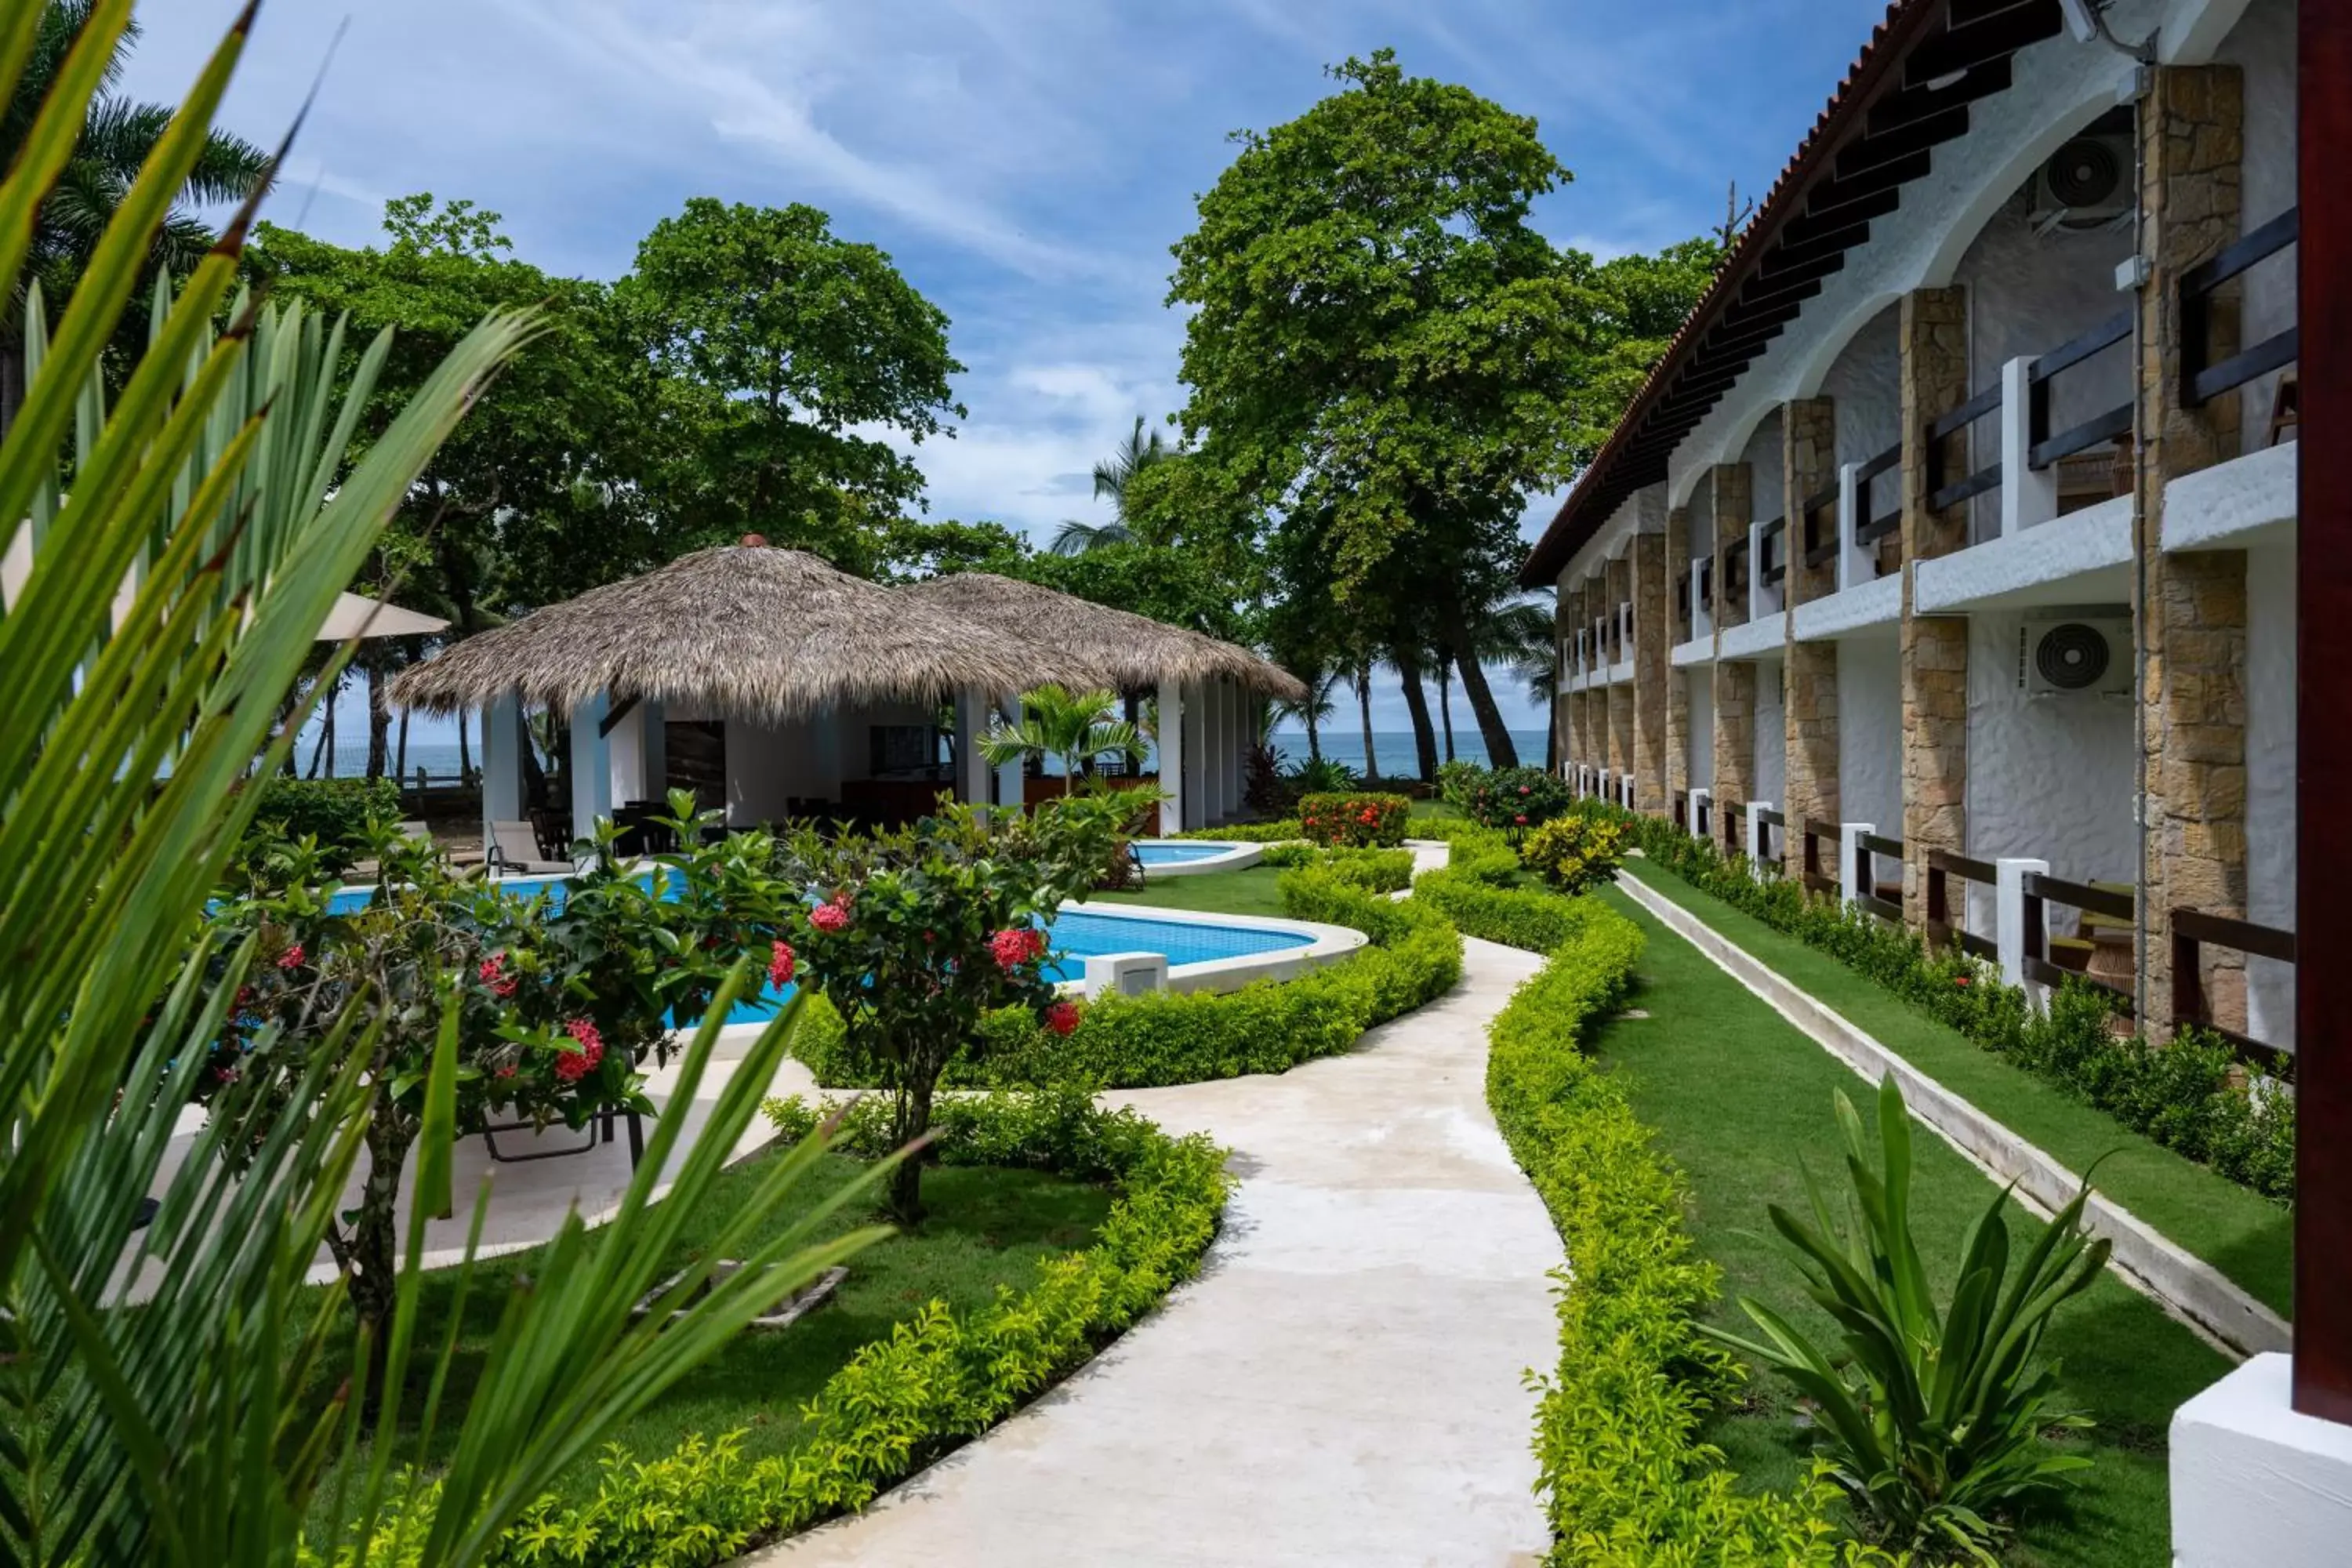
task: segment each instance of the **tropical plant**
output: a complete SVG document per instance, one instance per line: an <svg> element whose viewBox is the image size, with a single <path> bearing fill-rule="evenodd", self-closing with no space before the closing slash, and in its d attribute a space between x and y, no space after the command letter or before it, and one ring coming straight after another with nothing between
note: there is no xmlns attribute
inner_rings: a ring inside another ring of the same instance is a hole
<svg viewBox="0 0 2352 1568"><path fill-rule="evenodd" d="M2011 1189L1998 1192L1964 1237L1949 1304L1938 1309L1910 1223L1910 1117L1891 1073L1878 1093L1879 1162L1874 1170L1859 1114L1843 1090L1834 1098L1853 1197L1850 1215L1840 1220L1807 1171L1812 1224L1769 1205L1771 1224L1800 1253L1810 1296L1843 1330L1843 1352L1832 1355L1772 1308L1743 1296L1739 1304L1767 1337L1764 1342L1710 1329L1711 1336L1782 1373L1818 1407L1822 1436L1834 1461L1834 1478L1895 1545L1964 1552L1989 1565L2009 1513L2061 1488L2066 1476L2089 1467L2086 1457L2049 1451L2046 1433L2087 1428L2088 1417L2056 1408L2057 1365L2040 1361L2040 1344L2056 1310L2095 1282L2112 1246L2082 1229L2087 1184L2013 1261L2006 1216Z"/></svg>
<svg viewBox="0 0 2352 1568"><path fill-rule="evenodd" d="M1564 894L1574 895L1615 879L1627 835L1618 823L1597 817L1571 813L1552 818L1526 836L1519 847L1520 859L1528 868L1538 871L1550 887Z"/></svg>
<svg viewBox="0 0 2352 1568"><path fill-rule="evenodd" d="M1053 554L1069 556L1121 544L1142 542L1142 536L1133 528L1128 502L1129 481L1172 455L1159 430L1146 431L1146 418L1137 416L1131 432L1110 457L1095 464L1092 475L1094 499L1112 501L1113 521L1099 525L1071 520L1064 521L1048 547Z"/></svg>
<svg viewBox="0 0 2352 1568"><path fill-rule="evenodd" d="M1372 793L1305 794L1299 802L1301 833L1309 842L1327 847L1392 847L1402 843L1411 802L1403 795Z"/></svg>
<svg viewBox="0 0 2352 1568"><path fill-rule="evenodd" d="M1334 758L1311 757L1288 769L1284 777L1291 793L1297 795L1339 793L1354 789L1362 782L1361 776L1352 768Z"/></svg>
<svg viewBox="0 0 2352 1568"><path fill-rule="evenodd" d="M1471 784L1463 808L1476 823L1516 838L1521 831L1536 827L1574 808L1576 799L1564 781L1544 770L1534 768L1502 768Z"/></svg>
<svg viewBox="0 0 2352 1568"><path fill-rule="evenodd" d="M1295 701L1287 700L1276 702L1269 712L1272 723L1296 718L1304 727L1307 737L1309 763L1321 763L1320 727L1338 711L1334 691L1340 678L1339 672L1317 665L1307 665L1294 659L1287 668L1307 689L1306 696Z"/></svg>
<svg viewBox="0 0 2352 1568"><path fill-rule="evenodd" d="M359 1400L299 1397L341 1310L341 1286L316 1297L305 1279L358 1164L370 1103L368 1021L349 1014L299 1085L315 1115L289 1114L264 1075L223 1085L184 1158L166 1174L181 1113L260 951L204 921L206 902L262 802L245 778L281 768L309 703L292 700L321 626L434 448L533 329L528 317L492 317L462 341L356 463L344 458L356 387L339 389L320 323L233 300L250 203L173 294L153 294L148 347L110 399L100 367L174 204L199 162L247 37L241 19L207 59L94 242L50 334L38 289L26 289L26 396L0 447L0 508L26 570L0 587L0 682L11 709L0 733L0 1207L1 1556L16 1564L289 1564L319 1479L337 1461L353 1479L334 1511L367 1522L415 1489L385 1444L361 1455ZM698 1194L709 1193L789 1041L779 1024L719 1093L705 1137L687 1153L667 1122L602 1246L573 1218L556 1238L551 1271L507 1301L422 1550L436 1565L481 1563L502 1527L623 1419L839 1249L772 1248L778 1270L718 1285L668 1331L630 1327L627 1312ZM0 179L0 279L24 275L43 205L66 169L129 26L130 0L95 0ZM457 1014L435 997L442 1019L429 1068L403 1286L421 1264L425 1217L452 1208ZM0 9L0 92L16 103L47 9L30 3ZM388 1398L405 1394L416 1294L404 1287L389 1331ZM688 1052L678 1089L691 1099L713 1058L715 1027ZM679 1286L679 1302L710 1282L699 1268Z"/></svg>
<svg viewBox="0 0 2352 1568"><path fill-rule="evenodd" d="M1065 795L1073 793L1078 778L1094 759L1113 752L1139 761L1146 751L1139 727L1117 717L1118 696L1108 689L1076 692L1055 683L1045 683L1022 695L1023 720L1013 724L1000 720L977 740L981 752L992 766L1051 757L1063 764Z"/></svg>

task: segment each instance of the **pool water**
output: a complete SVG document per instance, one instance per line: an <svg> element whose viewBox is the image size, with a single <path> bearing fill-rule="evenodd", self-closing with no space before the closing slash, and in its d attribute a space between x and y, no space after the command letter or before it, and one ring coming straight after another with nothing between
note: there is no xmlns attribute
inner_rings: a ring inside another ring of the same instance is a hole
<svg viewBox="0 0 2352 1568"><path fill-rule="evenodd" d="M1212 858L1232 853L1234 847L1229 844L1210 842L1192 843L1140 842L1133 846L1138 858L1146 868L1160 865L1178 864Z"/></svg>
<svg viewBox="0 0 2352 1568"><path fill-rule="evenodd" d="M1140 952L1163 954L1171 967L1311 946L1317 938L1307 931L1278 927L1233 926L1171 921L1082 910L1066 910L1053 922L1045 922L1052 945L1045 973L1055 983L1083 979L1085 960L1090 956ZM762 1022L797 989L794 985L763 986L758 996L740 1000L729 1015L729 1024ZM508 890L547 897L560 908L567 884L560 878L509 879L498 885ZM362 886L340 889L331 899L331 912L352 914L371 902L373 889ZM1173 858L1196 858L1202 854L1224 853L1228 846L1180 845L1161 847L1192 852Z"/></svg>

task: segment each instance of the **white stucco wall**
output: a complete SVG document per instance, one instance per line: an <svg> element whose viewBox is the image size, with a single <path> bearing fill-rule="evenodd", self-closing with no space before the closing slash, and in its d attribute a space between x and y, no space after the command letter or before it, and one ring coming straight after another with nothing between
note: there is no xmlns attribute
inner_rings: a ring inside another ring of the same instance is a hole
<svg viewBox="0 0 2352 1568"><path fill-rule="evenodd" d="M2244 230L2251 231L2296 204L2297 93L2294 0L2254 0L2216 52L2216 60L2239 66L2243 72L2245 147L2242 195ZM2294 323L2296 249L2291 247L2242 275L2242 344L2251 347ZM2277 372L2247 384L2242 392L2242 450L2252 450L2264 444Z"/></svg>
<svg viewBox="0 0 2352 1568"><path fill-rule="evenodd" d="M2250 919L2263 924L2295 930L2296 849L2296 643L2295 562L2293 545L2280 544L2248 551L2249 608L2247 733ZM2249 1033L2258 1039L2286 1046L2294 1041L2294 969L2255 957L2249 960Z"/></svg>
<svg viewBox="0 0 2352 1568"><path fill-rule="evenodd" d="M1688 689L1689 741L1688 775L1691 788L1713 788L1714 719L1712 702L1712 668L1702 667L1685 670L1675 677L1684 680Z"/></svg>
<svg viewBox="0 0 2352 1568"><path fill-rule="evenodd" d="M2126 696L2034 696L2018 689L2018 639L2027 616L2012 611L1970 616L1966 852L1982 858L2029 857L2048 860L2054 875L2072 880L2136 880L2137 837L2131 815L2136 775L2132 700Z"/></svg>
<svg viewBox="0 0 2352 1568"><path fill-rule="evenodd" d="M1821 384L1821 394L1834 400L1836 466L1864 461L1895 444L1900 435L1898 370L1900 304L1889 304L1852 337L1832 363ZM1880 481L1884 496L1892 497L1895 492L1892 475Z"/></svg>
<svg viewBox="0 0 2352 1568"><path fill-rule="evenodd" d="M839 727L830 715L772 726L733 718L728 721L725 743L729 821L736 825L782 819L789 815L789 796L836 798L842 773Z"/></svg>
<svg viewBox="0 0 2352 1568"><path fill-rule="evenodd" d="M1740 459L1751 468L1752 521L1769 521L1782 515L1784 509L1781 416L1777 409L1767 416L1748 439Z"/></svg>
<svg viewBox="0 0 2352 1568"><path fill-rule="evenodd" d="M1842 820L1874 823L1885 836L1902 836L1900 677L1897 644L1893 637L1881 636L1840 640L1838 647L1839 783Z"/></svg>
<svg viewBox="0 0 2352 1568"><path fill-rule="evenodd" d="M1759 661L1756 667L1752 763L1753 798L1785 808L1785 737L1782 667L1778 661Z"/></svg>

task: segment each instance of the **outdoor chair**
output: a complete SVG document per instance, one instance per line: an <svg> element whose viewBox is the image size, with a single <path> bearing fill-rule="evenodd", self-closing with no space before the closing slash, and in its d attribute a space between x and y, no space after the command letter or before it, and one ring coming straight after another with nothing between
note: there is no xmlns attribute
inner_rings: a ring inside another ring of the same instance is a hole
<svg viewBox="0 0 2352 1568"><path fill-rule="evenodd" d="M490 840L486 847L486 860L492 875L537 875L568 873L576 869L572 861L543 858L539 853L539 842L530 821L493 821Z"/></svg>

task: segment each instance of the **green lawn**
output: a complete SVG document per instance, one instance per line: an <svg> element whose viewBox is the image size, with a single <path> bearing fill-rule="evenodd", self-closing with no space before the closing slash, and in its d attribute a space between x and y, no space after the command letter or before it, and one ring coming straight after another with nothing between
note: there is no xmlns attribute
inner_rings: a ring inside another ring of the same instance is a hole
<svg viewBox="0 0 2352 1568"><path fill-rule="evenodd" d="M1407 820L1430 819L1451 820L1466 820L1465 815L1458 807L1441 800L1430 799L1411 802Z"/></svg>
<svg viewBox="0 0 2352 1568"><path fill-rule="evenodd" d="M787 1449L799 1428L801 1407L857 1350L935 1298L961 1311L985 1305L1002 1286L1028 1289L1047 1259L1087 1247L1110 1209L1110 1191L1024 1169L934 1165L921 1184L929 1216L917 1232L884 1239L848 1261L849 1276L828 1301L784 1331L746 1333L691 1373L614 1436L642 1458L667 1455L690 1434L715 1437L741 1428L744 1453L752 1458ZM462 1403L478 1377L509 1279L537 1268L538 1251L499 1257L481 1265L466 1310L448 1398ZM725 1173L682 1241L677 1264L714 1236L724 1217L755 1188L765 1155ZM771 1236L862 1170L861 1162L829 1155L761 1230ZM455 1277L443 1270L426 1277L420 1345L437 1347L446 1331ZM819 1235L828 1237L872 1222L872 1206L854 1202L826 1221ZM569 1502L593 1495L597 1468L583 1465L561 1491ZM445 1408L430 1464L445 1461L460 1423ZM429 1367L419 1373L404 1410L413 1416L420 1407ZM331 1364L319 1385L331 1388L346 1369Z"/></svg>
<svg viewBox="0 0 2352 1568"><path fill-rule="evenodd" d="M1832 1345L1830 1320L1804 1297L1791 1250L1769 1230L1766 1203L1806 1209L1800 1159L1843 1189L1842 1158L1831 1105L1843 1088L1869 1118L1868 1086L1618 890L1599 894L1642 926L1650 939L1632 1006L1648 1016L1615 1018L1598 1032L1594 1050L1608 1068L1625 1072L1634 1110L1692 1182L1691 1227L1701 1251L1723 1269L1724 1299L1709 1310L1709 1321L1753 1331L1732 1300L1743 1292L1769 1302ZM2225 1372L2226 1360L2110 1274L2060 1314L2044 1345L2063 1364L2066 1395L2098 1420L2085 1449L2095 1462L2065 1508L2031 1521L2007 1560L2024 1565L2159 1564L2169 1560L2165 1436L2172 1409ZM1784 1486L1798 1476L1808 1455L1792 1387L1769 1373L1750 1383L1745 1399L1707 1431L1749 1487ZM1925 1130L1915 1141L1914 1225L1939 1290L1948 1292L1961 1236L1994 1190L1981 1174ZM2013 1241L2037 1222L2011 1204Z"/></svg>
<svg viewBox="0 0 2352 1568"><path fill-rule="evenodd" d="M1181 910L1279 917L1284 913L1276 887L1278 868L1255 866L1242 869L1189 876L1151 878L1141 890L1090 893L1087 901L1131 904Z"/></svg>
<svg viewBox="0 0 2352 1568"><path fill-rule="evenodd" d="M1633 861L1627 872L1686 910L1929 1075L2078 1173L2096 1163L2099 1189L2174 1242L2204 1259L2282 1315L2291 1311L2292 1216L2288 1210L2137 1133L1937 1022L1841 963L1704 893L1670 873Z"/></svg>

